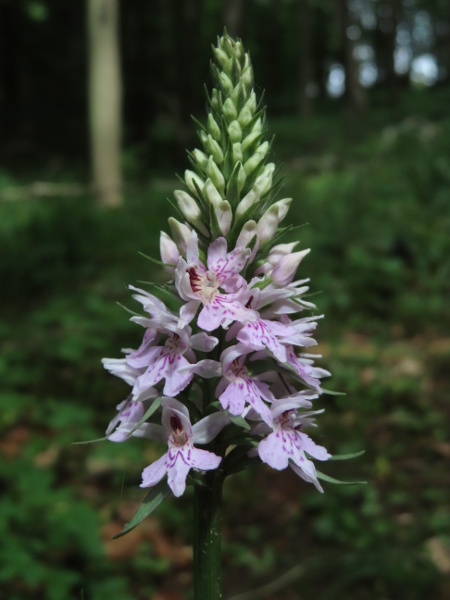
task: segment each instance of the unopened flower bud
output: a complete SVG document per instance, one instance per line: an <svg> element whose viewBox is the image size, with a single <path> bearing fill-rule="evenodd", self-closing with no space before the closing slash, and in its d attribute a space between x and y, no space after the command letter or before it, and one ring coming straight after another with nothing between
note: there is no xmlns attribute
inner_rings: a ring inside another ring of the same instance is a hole
<svg viewBox="0 0 450 600"><path fill-rule="evenodd" d="M205 169L208 160L208 156L205 153L198 149L194 149L192 153L194 159L197 164L201 169Z"/></svg>
<svg viewBox="0 0 450 600"><path fill-rule="evenodd" d="M294 278L297 269L302 259L310 252L310 248L305 250L289 254L282 257L274 268L271 275L273 283L281 287L284 287L291 283Z"/></svg>
<svg viewBox="0 0 450 600"><path fill-rule="evenodd" d="M258 152L257 152L251 156L244 164L245 174L246 172L247 177L251 175L264 159L264 155L262 155Z"/></svg>
<svg viewBox="0 0 450 600"><path fill-rule="evenodd" d="M209 113L207 120L207 128L210 134L212 135L215 140L220 141L221 139L221 130L219 126L215 120L212 114L213 113Z"/></svg>
<svg viewBox="0 0 450 600"><path fill-rule="evenodd" d="M225 187L225 181L223 176L221 172L214 161L212 156L209 156L208 163L206 169L206 175L210 178L217 189L223 195Z"/></svg>
<svg viewBox="0 0 450 600"><path fill-rule="evenodd" d="M243 160L242 145L238 142L233 144L232 151L232 155L234 163L236 163Z"/></svg>
<svg viewBox="0 0 450 600"><path fill-rule="evenodd" d="M245 223L237 239L236 243L236 247L249 247L252 243L253 247L251 253L248 259L248 262L252 262L258 250L259 245L258 234L258 228L257 224L254 220L250 220Z"/></svg>
<svg viewBox="0 0 450 600"><path fill-rule="evenodd" d="M212 156L215 162L219 165L223 164L224 157L223 152L219 144L213 139L211 135L208 136L207 144L207 148Z"/></svg>
<svg viewBox="0 0 450 600"><path fill-rule="evenodd" d="M215 206L224 200L209 177L206 182L202 191L204 196L209 202Z"/></svg>
<svg viewBox="0 0 450 600"><path fill-rule="evenodd" d="M177 262L180 255L179 251L175 242L171 239L169 235L163 231L161 231L160 236L160 250L161 260L163 263L175 265ZM173 271L173 267L164 267L165 271L171 272Z"/></svg>
<svg viewBox="0 0 450 600"><path fill-rule="evenodd" d="M279 210L277 206L273 205L265 212L261 218L258 223L258 234L261 246L269 241L273 238L277 230L279 222Z"/></svg>
<svg viewBox="0 0 450 600"><path fill-rule="evenodd" d="M252 129L252 133L257 133L259 134L263 132L263 127L261 118L258 118L255 123Z"/></svg>
<svg viewBox="0 0 450 600"><path fill-rule="evenodd" d="M273 174L275 170L275 163L269 163L264 166L261 174L257 177L254 184L258 189L261 195L263 195L269 191L272 186Z"/></svg>
<svg viewBox="0 0 450 600"><path fill-rule="evenodd" d="M254 186L239 203L236 209L236 219L240 218L254 205L259 202L260 198L259 190Z"/></svg>
<svg viewBox="0 0 450 600"><path fill-rule="evenodd" d="M230 124L228 128L228 132L231 140L233 143L238 142L240 142L242 138L242 129L237 120L233 120Z"/></svg>
<svg viewBox="0 0 450 600"><path fill-rule="evenodd" d="M214 56L216 60L220 67L224 70L228 70L230 60L228 56L221 48L217 47L213 47L213 50Z"/></svg>
<svg viewBox="0 0 450 600"><path fill-rule="evenodd" d="M204 184L202 179L194 172L190 170L186 170L184 177L186 184L191 193L196 196L198 194L196 186L201 190Z"/></svg>
<svg viewBox="0 0 450 600"><path fill-rule="evenodd" d="M280 244L275 246L270 250L268 255L267 260L273 267L279 262L281 258L287 255L292 253L295 248L298 244L298 242L294 242L292 243Z"/></svg>
<svg viewBox="0 0 450 600"><path fill-rule="evenodd" d="M280 223L284 218L288 212L291 204L292 202L292 198L286 198L276 202L273 206L277 206L278 208L278 217Z"/></svg>
<svg viewBox="0 0 450 600"><path fill-rule="evenodd" d="M211 98L211 103L214 109L218 111L220 111L221 107L221 101L218 90L215 87L212 91Z"/></svg>
<svg viewBox="0 0 450 600"><path fill-rule="evenodd" d="M230 123L237 118L237 112L235 107L231 98L227 98L223 105L222 111L226 118L229 123Z"/></svg>
<svg viewBox="0 0 450 600"><path fill-rule="evenodd" d="M254 93L253 89L245 105L245 108L249 109L252 114L256 111L257 104L255 92Z"/></svg>
<svg viewBox="0 0 450 600"><path fill-rule="evenodd" d="M227 74L222 71L219 75L219 82L222 89L224 93L228 95L232 92L233 88L233 84L230 78L229 78Z"/></svg>
<svg viewBox="0 0 450 600"><path fill-rule="evenodd" d="M240 124L243 129L251 120L253 115L252 114L251 110L246 106L245 105L241 111L240 111L239 115L238 120Z"/></svg>
<svg viewBox="0 0 450 600"><path fill-rule="evenodd" d="M189 227L172 217L169 217L168 222L169 226L171 230L172 237L174 240L176 245L181 253L185 255L192 231Z"/></svg>
<svg viewBox="0 0 450 600"><path fill-rule="evenodd" d="M208 230L202 222L202 214L197 203L190 195L185 192L177 189L174 193L180 211L188 223L192 224L194 226L205 236L209 236Z"/></svg>
<svg viewBox="0 0 450 600"><path fill-rule="evenodd" d="M249 149L250 149L253 144L256 144L257 141L260 137L260 132L254 132L245 137L245 138L242 142L242 148L243 152L245 152Z"/></svg>
<svg viewBox="0 0 450 600"><path fill-rule="evenodd" d="M250 93L253 87L253 70L251 66L249 65L247 69L243 72L241 76L241 80L243 83L246 89L247 93Z"/></svg>
<svg viewBox="0 0 450 600"><path fill-rule="evenodd" d="M227 201L223 201L212 207L215 211L219 227L223 236L225 236L229 233L231 225L232 219L232 212L230 203Z"/></svg>

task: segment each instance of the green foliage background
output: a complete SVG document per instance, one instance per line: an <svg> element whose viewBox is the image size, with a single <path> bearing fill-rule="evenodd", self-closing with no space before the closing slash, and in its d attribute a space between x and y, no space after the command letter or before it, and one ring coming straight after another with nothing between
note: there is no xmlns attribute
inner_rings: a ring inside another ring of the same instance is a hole
<svg viewBox="0 0 450 600"><path fill-rule="evenodd" d="M125 206L112 212L98 208L89 193L36 194L36 180L62 185L63 190L88 181L85 85L86 61L82 13L77 2L0 0L0 42L9 52L7 61L0 61L0 122L7 143L0 145L0 541L0 598L7 600L182 600L191 600L191 498L170 499L132 533L115 541L110 539L129 520L146 493L139 488L141 470L159 455L159 448L142 440L81 446L72 442L101 437L128 387L102 370L101 357L118 357L121 347L137 347L141 333L118 303L134 308L125 286L162 276L138 251L157 257L160 233L173 211L167 199L179 184L172 173L187 167L184 147L196 130L183 119L203 102L202 84L207 78L209 43L222 26L220 2L206 0L195 38L175 22L168 3L154 3L156 14L145 11L146 2L122 3L125 76ZM368 480L367 487L327 487L323 496L289 472L276 473L264 468L228 479L224 499L224 579L226 599L246 590L257 590L247 598L340 600L447 599L450 594L449 412L450 314L447 307L450 288L450 90L445 82L433 89L403 89L397 105L389 104L384 86L370 93L369 111L359 116L321 97L310 119L294 116L297 98L291 75L299 70L298 32L293 25L297 3L285 0L275 12L273 1L247 2L246 28L258 85L268 88L269 130L276 135L272 160L284 163L284 195L295 198L290 213L302 246L313 248L298 273L311 278L315 301L326 317L317 330L324 367L334 373L328 387L347 392L345 397L324 396L318 438L333 454L366 450L356 461L327 464L330 475L343 479ZM310 1L316 24L334 61L338 43L331 2ZM446 2L417 2L411 10L427 8L448 21ZM179 122L161 110L173 98L184 99ZM270 582L280 586L273 591L257 589Z"/></svg>
<svg viewBox="0 0 450 600"><path fill-rule="evenodd" d="M224 516L224 565L226 594L256 587L303 563L306 571L282 591L283 598L298 598L314 593L317 598L444 598L448 588L450 516L448 497L448 445L450 331L446 305L449 289L450 220L449 203L450 121L446 113L448 92L410 96L402 117L392 119L380 110L355 129L351 117L323 116L306 123L292 118L272 119L271 130L277 133L274 158L285 162L285 191L294 197L293 218L300 225L301 244L314 250L301 267L302 275L311 276L317 304L327 314L318 331L324 365L334 373L330 387L348 392L346 397L324 397L325 414L321 419L320 439L334 454L366 449L367 453L357 461L330 465L327 471L335 477L368 479L367 487L327 488L324 497L289 473L272 473L265 469L232 477L226 486ZM153 174L143 186L127 193L125 207L112 213L99 210L86 196L0 203L0 269L2 285L1 421L0 582L7 600L74 598L124 600L131 598L190 598L190 494L178 501L169 500L134 534L116 541L109 540L131 516L144 494L138 488L141 470L157 455L158 449L138 439L125 444L71 445L75 441L100 437L127 387L102 371L100 357L118 355L120 347L138 345L140 333L116 301L131 306L125 285L159 277L137 251L157 256L159 231L172 211L166 199L177 182Z"/></svg>

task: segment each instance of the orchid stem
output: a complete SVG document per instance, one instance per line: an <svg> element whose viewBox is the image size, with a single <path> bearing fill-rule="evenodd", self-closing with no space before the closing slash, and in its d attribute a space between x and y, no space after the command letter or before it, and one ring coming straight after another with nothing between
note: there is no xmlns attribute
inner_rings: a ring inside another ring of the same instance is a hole
<svg viewBox="0 0 450 600"><path fill-rule="evenodd" d="M195 600L220 600L222 596L221 551L221 508L223 477L223 471L219 468L204 475L204 485L196 485L194 489L194 536L193 541L194 563L194 584Z"/></svg>

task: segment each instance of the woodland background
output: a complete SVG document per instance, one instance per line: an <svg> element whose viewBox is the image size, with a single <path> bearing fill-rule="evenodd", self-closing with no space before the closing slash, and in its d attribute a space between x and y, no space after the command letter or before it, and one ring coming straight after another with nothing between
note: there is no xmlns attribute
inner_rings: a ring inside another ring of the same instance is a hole
<svg viewBox="0 0 450 600"><path fill-rule="evenodd" d="M128 388L102 370L100 359L138 345L140 333L117 302L133 307L125 285L159 277L138 251L157 257L159 234L172 210L168 200L188 163L185 151L197 144L192 114L203 121L211 45L226 24L229 33L241 36L253 59L258 94L266 91L269 131L275 135L272 160L284 163L285 196L293 196L292 220L301 225L300 244L313 250L301 267L311 278L319 310L327 315L317 330L324 366L334 374L329 386L348 395L324 398L319 439L333 454L366 449L366 454L355 461L329 465L328 474L340 478L368 480L366 487L327 487L323 496L289 472L275 473L264 468L240 474L226 482L224 509L224 564L225 598L346 600L444 599L450 596L449 407L450 322L448 307L450 272L450 7L447 0L121 0L0 0L0 380L0 597L10 600L145 600L191 600L191 497L168 500L133 533L116 541L110 539L132 515L146 493L138 487L141 471L161 450L138 439L123 444L71 445L75 441L100 437ZM108 121L104 131L99 124L99 114Z"/></svg>

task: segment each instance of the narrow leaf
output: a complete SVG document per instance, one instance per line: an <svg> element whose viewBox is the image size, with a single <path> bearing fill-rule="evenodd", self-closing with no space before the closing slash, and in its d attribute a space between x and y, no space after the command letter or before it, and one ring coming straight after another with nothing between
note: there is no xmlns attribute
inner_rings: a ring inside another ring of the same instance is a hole
<svg viewBox="0 0 450 600"><path fill-rule="evenodd" d="M316 471L317 477L320 479L329 483L340 485L364 485L368 483L365 481L342 481L331 477L325 474L318 471Z"/></svg>
<svg viewBox="0 0 450 600"><path fill-rule="evenodd" d="M121 532L113 536L113 540L121 537L129 532L142 522L146 517L152 513L171 492L165 480L161 480L157 485L152 488L139 507L130 522L126 524Z"/></svg>
<svg viewBox="0 0 450 600"><path fill-rule="evenodd" d="M145 422L153 415L160 406L162 400L162 396L157 397L140 420L132 430L129 435L131 435Z"/></svg>
<svg viewBox="0 0 450 600"><path fill-rule="evenodd" d="M346 394L347 393L332 390L321 388L323 393L328 395L341 396L345 396Z"/></svg>
<svg viewBox="0 0 450 600"><path fill-rule="evenodd" d="M86 445L99 442L105 441L109 438L105 437L103 437L97 439L84 441L72 442L72 445Z"/></svg>
<svg viewBox="0 0 450 600"><path fill-rule="evenodd" d="M360 451L352 453L338 455L334 455L328 460L347 460L359 457L365 453L365 449Z"/></svg>

